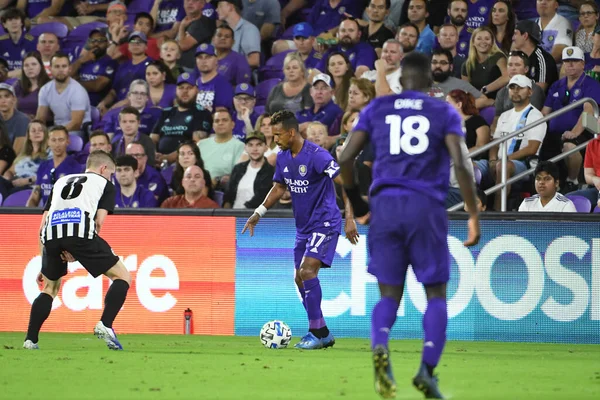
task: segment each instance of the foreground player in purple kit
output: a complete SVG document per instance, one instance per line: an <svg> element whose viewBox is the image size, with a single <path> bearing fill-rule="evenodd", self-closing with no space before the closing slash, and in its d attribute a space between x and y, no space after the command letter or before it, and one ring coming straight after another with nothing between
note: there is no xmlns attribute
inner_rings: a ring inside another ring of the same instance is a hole
<svg viewBox="0 0 600 400"><path fill-rule="evenodd" d="M423 94L432 83L429 57L415 51L404 58L401 83L404 90L402 94L376 98L361 112L352 132L346 141L340 160L345 191L352 204L357 218L371 211L368 241L370 260L368 271L378 278L381 298L372 313L371 334L376 390L383 398L395 397L396 385L391 368L388 346L389 335L402 297L407 269L410 264L418 280L424 285L428 301L427 309L423 318L424 338L422 364L412 383L429 398L442 398L433 372L439 361L445 344L447 320L446 288L449 278L450 264L447 240L448 228L447 215L444 205L449 183L450 163L452 159L463 197L470 211L468 240L463 244L470 246L477 244L480 234L473 181L463 164L461 144L464 140L461 118L449 104ZM353 166L354 159L369 140L373 144L375 155L369 205L365 203L354 183Z"/></svg>
<svg viewBox="0 0 600 400"><path fill-rule="evenodd" d="M300 134L298 122L293 112L284 110L274 114L270 120L275 141L282 151L278 154L275 173L273 179L274 185L262 204L247 221L242 233L249 229L252 237L256 225L267 210L279 201L288 187L291 194L297 232L294 253L294 260L296 271L295 280L300 292L309 320L309 331L295 347L303 349L319 349L334 346L335 339L328 329L321 310L322 291L318 277L319 268L329 268L333 260L341 227L341 216L336 201L334 179L339 176L340 168L328 151L306 140ZM357 243L358 235L349 203L346 199L346 237L353 243Z"/></svg>

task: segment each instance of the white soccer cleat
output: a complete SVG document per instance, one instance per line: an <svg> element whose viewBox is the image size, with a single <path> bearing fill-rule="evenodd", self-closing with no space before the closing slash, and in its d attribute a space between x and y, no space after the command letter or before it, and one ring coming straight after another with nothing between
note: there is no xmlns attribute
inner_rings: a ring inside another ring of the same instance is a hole
<svg viewBox="0 0 600 400"><path fill-rule="evenodd" d="M39 347L37 343L34 343L30 340L26 340L23 345L24 350L25 349L32 350L39 350Z"/></svg>
<svg viewBox="0 0 600 400"><path fill-rule="evenodd" d="M104 340L108 347L113 350L123 350L122 346L117 338L116 334L112 328L106 327L100 320L96 325L94 329L94 334L100 339Z"/></svg>

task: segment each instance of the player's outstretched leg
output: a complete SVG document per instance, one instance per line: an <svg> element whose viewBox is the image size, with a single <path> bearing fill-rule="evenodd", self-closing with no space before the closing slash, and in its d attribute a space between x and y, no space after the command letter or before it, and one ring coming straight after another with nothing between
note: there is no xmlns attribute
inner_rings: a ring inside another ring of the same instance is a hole
<svg viewBox="0 0 600 400"><path fill-rule="evenodd" d="M123 349L112 326L115 319L126 299L127 293L129 289L131 280L130 275L123 263L120 261L104 274L113 281L105 297L105 307L101 319L96 325L94 329L94 334L100 339L104 340L109 348L113 350L121 350Z"/></svg>
<svg viewBox="0 0 600 400"><path fill-rule="evenodd" d="M397 311L399 304L400 297L402 293L402 287L396 287L384 285L380 285L380 289L382 296L380 300L373 309L371 324L371 336L375 381L375 390L382 398L394 398L396 394L396 383L392 373L391 362L388 348L389 334L396 320Z"/></svg>
<svg viewBox="0 0 600 400"><path fill-rule="evenodd" d="M305 303L309 320L309 332L294 347L302 349L318 349L332 347L335 343L335 339L328 329L321 310L322 292L319 280L317 276L320 268L321 262L317 259L306 257L303 262L300 268L300 275L302 279L305 293Z"/></svg>
<svg viewBox="0 0 600 400"><path fill-rule="evenodd" d="M444 398L439 390L437 377L434 374L434 369L438 364L446 342L446 331L448 318L447 314L446 291L446 284L426 287L428 302L428 306L423 318L423 327L425 335L423 347L422 362L419 370L413 381L414 386L425 394L425 398Z"/></svg>
<svg viewBox="0 0 600 400"><path fill-rule="evenodd" d="M34 301L31 308L30 317L27 333L23 346L23 348L32 350L39 349L38 343L39 337L39 333L43 324L50 314L54 297L58 294L61 282L61 280L51 281L44 276L44 286L43 290Z"/></svg>

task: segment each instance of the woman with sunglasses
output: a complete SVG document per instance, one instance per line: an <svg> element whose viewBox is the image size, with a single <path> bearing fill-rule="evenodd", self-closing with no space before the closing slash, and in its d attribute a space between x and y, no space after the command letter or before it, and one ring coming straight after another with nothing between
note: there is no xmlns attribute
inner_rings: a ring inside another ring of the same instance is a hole
<svg viewBox="0 0 600 400"><path fill-rule="evenodd" d="M581 48L586 54L591 52L593 47L594 34L598 26L598 5L593 1L588 0L581 4L579 8L579 20L580 24L575 34L575 46Z"/></svg>

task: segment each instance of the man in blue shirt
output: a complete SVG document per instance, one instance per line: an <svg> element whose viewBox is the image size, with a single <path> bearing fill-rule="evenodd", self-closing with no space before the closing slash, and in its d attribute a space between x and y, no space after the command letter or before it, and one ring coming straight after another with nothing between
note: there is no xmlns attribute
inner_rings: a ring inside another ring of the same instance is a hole
<svg viewBox="0 0 600 400"><path fill-rule="evenodd" d="M429 15L428 2L424 0L410 0L408 11L408 15L409 21L417 26L419 30L419 39L416 48L417 51L427 54L431 54L435 43L436 36L427 23L427 18Z"/></svg>
<svg viewBox="0 0 600 400"><path fill-rule="evenodd" d="M249 229L252 237L256 225L266 212L280 200L288 188L292 198L293 209L297 232L294 253L294 260L296 271L296 283L303 298L309 321L309 331L295 347L302 349L319 349L333 346L335 341L325 322L321 308L322 291L317 272L322 268L329 268L332 264L341 227L340 211L337 207L334 180L339 175L339 166L328 151L307 141L300 135L298 122L292 112L283 109L272 116L271 123L274 139L281 149L277 159L273 187L263 202L248 220L241 234ZM348 203L346 210L346 226L347 236L353 244L358 238L354 225L352 233L348 233L348 226L354 224L351 208Z"/></svg>
<svg viewBox="0 0 600 400"><path fill-rule="evenodd" d="M331 131L332 126L336 120L343 114L343 110L332 101L333 93L331 77L326 74L318 74L313 79L310 93L314 103L314 107L310 109L306 109L298 112L296 116L300 126L300 133L305 134L308 125L312 122L318 121L327 126L330 135L336 135L337 133Z"/></svg>
<svg viewBox="0 0 600 400"><path fill-rule="evenodd" d="M42 162L37 172L36 183L26 205L28 207L37 207L40 203L45 204L50 194L55 181L65 175L81 173L83 169L80 163L74 157L67 154L67 149L69 142L69 134L67 129L63 126L58 125L51 128L48 135L48 142L49 146L52 151L53 158Z"/></svg>
<svg viewBox="0 0 600 400"><path fill-rule="evenodd" d="M545 116L585 97L591 97L600 103L600 83L584 73L585 60L583 51L577 47L567 47L563 50L562 58L566 76L551 85L542 112ZM545 160L569 150L594 137L592 134L583 128L581 114L585 111L592 117L593 111L591 104L586 103L566 113L559 118L555 118L549 121L548 135L544 141L541 152L541 158ZM565 185L562 189L563 194L577 190L579 185L578 178L583 159L581 153L574 153L566 158L568 173Z"/></svg>
<svg viewBox="0 0 600 400"><path fill-rule="evenodd" d="M9 77L16 77L20 76L20 71L22 64L22 60L27 53L36 50L36 42L34 37L28 33L24 32L25 15L22 11L15 8L11 8L3 12L2 16L0 20L6 33L0 37L0 56L8 61L9 70L16 72L9 74Z"/></svg>
<svg viewBox="0 0 600 400"><path fill-rule="evenodd" d="M321 61L316 68L318 71L327 72L327 67L326 63L329 55L334 52L342 52L347 56L355 73L355 77L360 77L365 72L374 68L374 64L377 58L377 54L371 45L366 42L361 42L361 32L360 27L357 21L353 19L346 19L340 24L340 28L338 34L339 44L330 48L323 56Z"/></svg>
<svg viewBox="0 0 600 400"><path fill-rule="evenodd" d="M138 161L132 156L128 155L124 155L116 158L116 167L115 178L117 182L115 185L116 192L115 199L115 207L124 208L153 208L158 207L158 203L152 192L137 184L138 166Z"/></svg>
<svg viewBox="0 0 600 400"><path fill-rule="evenodd" d="M382 298L372 312L371 335L377 392L384 398L395 397L396 385L391 369L388 340L404 290L406 274L410 264L418 280L424 285L428 304L422 321L425 333L421 366L412 383L429 398L443 398L438 388L433 372L439 361L445 345L447 320L446 288L450 275L450 260L447 241L448 219L444 203L448 192L451 158L459 184L470 214L468 239L464 244L468 246L477 244L480 234L473 179L464 164L461 148L464 144L463 124L460 115L447 103L430 97L425 93L432 84L429 57L419 52L414 52L404 57L401 81L403 94L375 98L360 114L353 131L346 140L340 159L345 190L358 216L366 215L371 208L368 242L370 257L368 271L377 277ZM373 166L373 179L368 206L362 199L359 188L355 186L353 166L356 157L367 142L371 143L376 155Z"/></svg>

